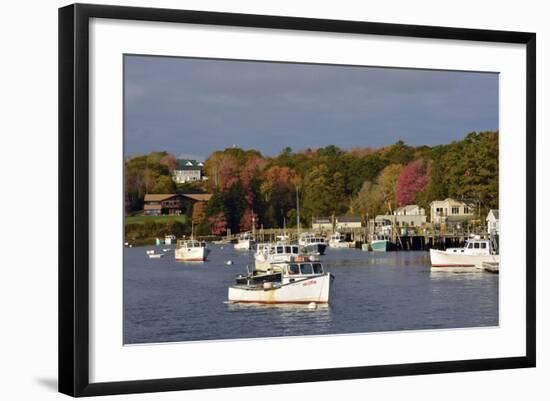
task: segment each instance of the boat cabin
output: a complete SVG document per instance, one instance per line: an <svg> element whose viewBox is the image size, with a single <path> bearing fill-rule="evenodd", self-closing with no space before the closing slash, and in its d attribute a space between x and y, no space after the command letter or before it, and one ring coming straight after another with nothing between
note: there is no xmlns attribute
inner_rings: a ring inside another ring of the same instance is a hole
<svg viewBox="0 0 550 401"><path fill-rule="evenodd" d="M204 241L192 240L179 240L177 243L177 247L180 248L184 247L187 248L201 248L206 247L206 243Z"/></svg>
<svg viewBox="0 0 550 401"><path fill-rule="evenodd" d="M463 248L451 248L446 251L449 253L453 253L471 255L490 255L494 253L491 241L486 239L481 239L476 238L467 240Z"/></svg>

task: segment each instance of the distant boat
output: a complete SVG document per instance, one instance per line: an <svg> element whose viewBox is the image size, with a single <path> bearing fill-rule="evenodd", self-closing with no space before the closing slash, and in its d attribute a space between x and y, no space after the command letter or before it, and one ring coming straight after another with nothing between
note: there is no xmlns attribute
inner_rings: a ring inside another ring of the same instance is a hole
<svg viewBox="0 0 550 401"><path fill-rule="evenodd" d="M175 260L184 262L191 261L206 261L210 251L206 246L206 242L192 239L188 240L182 240L178 241L176 246L175 253Z"/></svg>
<svg viewBox="0 0 550 401"><path fill-rule="evenodd" d="M165 237L164 244L167 245L171 245L176 243L176 236L174 235L166 235Z"/></svg>
<svg viewBox="0 0 550 401"><path fill-rule="evenodd" d="M377 252L385 252L390 250L390 244L389 237L384 235L375 235L371 241L370 243L370 247L372 251Z"/></svg>
<svg viewBox="0 0 550 401"><path fill-rule="evenodd" d="M299 244L304 252L314 254L324 255L325 249L326 251L327 244L324 237L316 235L312 233L303 233L299 238Z"/></svg>
<svg viewBox="0 0 550 401"><path fill-rule="evenodd" d="M328 244L330 248L349 248L349 243L345 241L345 236L338 232L335 232L330 236Z"/></svg>
<svg viewBox="0 0 550 401"><path fill-rule="evenodd" d="M254 249L255 245L255 241L253 236L251 232L246 232L240 235L239 236L238 241L235 245L234 243L234 248L237 250L250 250Z"/></svg>
<svg viewBox="0 0 550 401"><path fill-rule="evenodd" d="M491 241L486 239L481 239L478 235L474 238L467 240L463 248L449 248L444 251L430 249L431 271L450 271L454 272L469 271L483 271L483 262L488 262L498 264L501 256L494 251Z"/></svg>
<svg viewBox="0 0 550 401"><path fill-rule="evenodd" d="M156 259L163 257L165 255L162 253L157 254L153 253L149 253L151 254L148 254L149 258Z"/></svg>

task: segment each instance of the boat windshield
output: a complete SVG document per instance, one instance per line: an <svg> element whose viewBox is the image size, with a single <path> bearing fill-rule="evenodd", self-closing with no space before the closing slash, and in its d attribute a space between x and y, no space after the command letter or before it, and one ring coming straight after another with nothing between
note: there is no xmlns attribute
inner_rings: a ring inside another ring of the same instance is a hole
<svg viewBox="0 0 550 401"><path fill-rule="evenodd" d="M288 270L289 274L298 274L300 273L299 266L296 264L289 264L288 266Z"/></svg>
<svg viewBox="0 0 550 401"><path fill-rule="evenodd" d="M312 265L309 263L303 263L305 264L300 264L300 269L302 274L306 275L309 274L313 274L313 272Z"/></svg>
<svg viewBox="0 0 550 401"><path fill-rule="evenodd" d="M313 266L313 270L315 274L321 274L323 273L323 269L321 263L313 263L312 266Z"/></svg>

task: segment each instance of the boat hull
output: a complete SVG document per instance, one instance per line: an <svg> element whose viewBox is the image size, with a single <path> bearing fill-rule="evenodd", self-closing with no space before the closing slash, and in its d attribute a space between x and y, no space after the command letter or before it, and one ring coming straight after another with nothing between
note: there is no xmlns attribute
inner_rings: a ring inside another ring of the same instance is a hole
<svg viewBox="0 0 550 401"><path fill-rule="evenodd" d="M323 244L319 243L317 244L309 244L304 246L303 248L306 253L324 255L326 248L326 244Z"/></svg>
<svg viewBox="0 0 550 401"><path fill-rule="evenodd" d="M500 259L500 255L474 255L450 253L443 251L430 249L431 269L433 271L450 271L454 272L467 271L482 271L484 262L499 263Z"/></svg>
<svg viewBox="0 0 550 401"><path fill-rule="evenodd" d="M200 247L202 248L196 247L191 248L179 248L175 250L175 260L181 262L206 261L210 251L208 248Z"/></svg>
<svg viewBox="0 0 550 401"><path fill-rule="evenodd" d="M254 242L252 241L239 241L238 243L234 244L234 249L237 250L250 250L254 248Z"/></svg>
<svg viewBox="0 0 550 401"><path fill-rule="evenodd" d="M318 276L310 277L291 283L281 285L277 287L267 289L243 285L238 285L229 287L228 292L228 301L236 303L282 304L299 304L320 303L328 303L329 299L331 275L328 273Z"/></svg>
<svg viewBox="0 0 550 401"><path fill-rule="evenodd" d="M382 241L372 241L370 244L372 251L377 252L384 252L389 251L389 241L385 240L380 240Z"/></svg>
<svg viewBox="0 0 550 401"><path fill-rule="evenodd" d="M332 241L330 242L329 243L329 247L332 248L349 248L350 246L351 245L347 242L344 242Z"/></svg>

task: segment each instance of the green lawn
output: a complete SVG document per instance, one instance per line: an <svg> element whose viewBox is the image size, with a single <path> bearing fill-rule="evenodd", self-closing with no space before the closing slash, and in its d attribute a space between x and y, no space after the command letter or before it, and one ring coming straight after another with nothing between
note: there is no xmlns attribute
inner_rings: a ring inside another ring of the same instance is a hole
<svg viewBox="0 0 550 401"><path fill-rule="evenodd" d="M125 216L125 224L142 224L146 222L146 221L150 221L160 223L164 223L172 221L175 221L183 223L187 223L188 217L185 215L164 215L160 216Z"/></svg>

